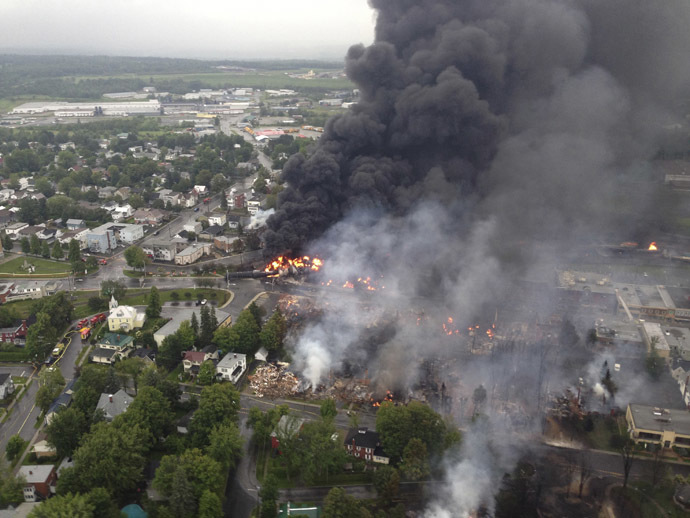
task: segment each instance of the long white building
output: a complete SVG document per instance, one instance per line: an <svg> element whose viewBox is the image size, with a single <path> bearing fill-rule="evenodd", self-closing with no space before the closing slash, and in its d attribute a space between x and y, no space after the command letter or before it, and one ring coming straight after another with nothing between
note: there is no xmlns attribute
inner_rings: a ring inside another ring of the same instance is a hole
<svg viewBox="0 0 690 518"><path fill-rule="evenodd" d="M76 113L93 112L98 106L102 109L104 115L123 115L159 112L161 106L159 100L148 100L137 102L100 102L96 101L74 102L52 101L41 101L25 103L13 109L9 114L32 114L41 113L58 112L64 116L69 113Z"/></svg>

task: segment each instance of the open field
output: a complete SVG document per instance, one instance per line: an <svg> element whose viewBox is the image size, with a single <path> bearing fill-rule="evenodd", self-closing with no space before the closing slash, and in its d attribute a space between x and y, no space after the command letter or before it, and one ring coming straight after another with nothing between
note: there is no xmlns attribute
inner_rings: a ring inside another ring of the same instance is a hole
<svg viewBox="0 0 690 518"><path fill-rule="evenodd" d="M163 82L185 81L190 82L196 81L201 82L211 87L247 87L263 89L274 89L287 88L298 89L302 88L307 89L311 88L328 89L351 89L355 86L348 78L338 79L317 78L308 80L289 77L284 71L269 71L267 72L242 73L234 72L222 72L179 74L143 75L129 74L110 76L82 76L71 78L77 81L85 79L140 79L147 82L152 78L154 83Z"/></svg>
<svg viewBox="0 0 690 518"><path fill-rule="evenodd" d="M35 266L35 270L34 275L55 274L68 274L71 270L71 263L48 260L36 257L27 257L21 256L10 260L0 265L0 275L8 276L19 275L29 275L23 266L25 260L29 263Z"/></svg>

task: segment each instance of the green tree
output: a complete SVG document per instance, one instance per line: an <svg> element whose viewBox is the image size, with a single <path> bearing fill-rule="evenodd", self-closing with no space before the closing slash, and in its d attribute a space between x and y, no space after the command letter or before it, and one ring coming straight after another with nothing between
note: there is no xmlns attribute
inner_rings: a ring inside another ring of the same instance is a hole
<svg viewBox="0 0 690 518"><path fill-rule="evenodd" d="M279 309L277 309L262 328L260 334L260 341L261 345L270 351L275 351L281 349L287 332L287 323L285 318L282 314Z"/></svg>
<svg viewBox="0 0 690 518"><path fill-rule="evenodd" d="M146 460L146 432L137 427L120 427L101 422L93 425L90 433L85 436L80 447L74 453L75 468L78 481L82 486L90 488L97 487L103 487L116 497L122 496L134 490L143 477L143 470Z"/></svg>
<svg viewBox="0 0 690 518"><path fill-rule="evenodd" d="M336 406L335 399L331 398L327 398L321 403L320 408L320 413L323 420L332 420L336 417L338 412Z"/></svg>
<svg viewBox="0 0 690 518"><path fill-rule="evenodd" d="M170 402L157 388L145 386L139 392L125 413L120 415L113 423L119 426L123 424L126 429L132 427L137 427L148 432L151 445L164 437L172 431L175 418Z"/></svg>
<svg viewBox="0 0 690 518"><path fill-rule="evenodd" d="M71 456L78 446L82 437L88 431L88 423L84 414L74 407L69 407L56 414L52 419L46 430L47 439L50 444L56 448L58 457L64 457Z"/></svg>
<svg viewBox="0 0 690 518"><path fill-rule="evenodd" d="M39 360L43 360L52 350L57 342L58 334L51 321L50 315L41 311L36 317L36 322L27 330L26 348L30 355L37 358Z"/></svg>
<svg viewBox="0 0 690 518"><path fill-rule="evenodd" d="M264 313L260 307L253 301L247 308L247 309L254 319L260 331L262 326L263 314Z"/></svg>
<svg viewBox="0 0 690 518"><path fill-rule="evenodd" d="M26 446L27 442L18 435L14 435L10 437L6 446L6 451L7 459L12 463L23 451Z"/></svg>
<svg viewBox="0 0 690 518"><path fill-rule="evenodd" d="M64 252L61 243L57 240L56 239L52 250L52 257L57 260L60 260L64 258Z"/></svg>
<svg viewBox="0 0 690 518"><path fill-rule="evenodd" d="M125 250L124 255L127 265L135 269L142 269L150 262L149 259L143 250L143 249L137 246L131 246Z"/></svg>
<svg viewBox="0 0 690 518"><path fill-rule="evenodd" d="M149 301L148 305L146 309L146 316L149 318L159 318L161 314L162 306L158 289L152 285L149 296Z"/></svg>
<svg viewBox="0 0 690 518"><path fill-rule="evenodd" d="M418 438L425 444L430 455L440 454L446 443L446 436L452 432L441 416L426 405L420 402L412 401L408 406L397 406L389 402L384 402L378 410L376 418L376 428L379 433L383 448L391 458L397 460L402 458L404 448L412 438Z"/></svg>
<svg viewBox="0 0 690 518"><path fill-rule="evenodd" d="M422 479L428 476L430 471L428 459L427 447L420 439L412 438L405 447L403 454L403 461L400 468L407 479L415 481Z"/></svg>
<svg viewBox="0 0 690 518"><path fill-rule="evenodd" d="M126 288L123 282L115 280L106 280L101 282L101 295L106 298L109 299L114 296L116 300L120 300L125 297L126 292Z"/></svg>
<svg viewBox="0 0 690 518"><path fill-rule="evenodd" d="M146 366L143 359L136 357L131 357L117 362L114 367L116 372L122 381L122 385L126 387L128 386L130 381L134 389L135 395L138 393L138 387L139 375Z"/></svg>
<svg viewBox="0 0 690 518"><path fill-rule="evenodd" d="M260 518L276 518L277 514L277 506L276 502L279 496L278 487L278 483L275 477L271 473L264 478L264 481L259 493L261 500Z"/></svg>
<svg viewBox="0 0 690 518"><path fill-rule="evenodd" d="M42 245L41 247L41 242L37 236L36 234L32 234L30 240L30 253L34 255L40 255L41 253Z"/></svg>
<svg viewBox="0 0 690 518"><path fill-rule="evenodd" d="M220 518L224 516L221 499L217 494L209 490L205 490L202 494L199 503L199 507L198 518Z"/></svg>
<svg viewBox="0 0 690 518"><path fill-rule="evenodd" d="M191 329L193 330L195 337L195 345L196 345L199 339L199 335L200 329L199 322L197 318L196 313L192 313L192 315L190 323Z"/></svg>
<svg viewBox="0 0 690 518"><path fill-rule="evenodd" d="M41 247L41 256L46 259L50 258L50 255L51 251L47 241L43 241Z"/></svg>
<svg viewBox="0 0 690 518"><path fill-rule="evenodd" d="M8 235L4 235L2 242L3 249L8 252L12 250L14 245L13 241L12 240Z"/></svg>
<svg viewBox="0 0 690 518"><path fill-rule="evenodd" d="M341 443L332 439L336 431L332 420L323 420L305 423L299 432L299 437L297 441L289 442L284 445L283 440L279 436L281 451L289 463L292 459L290 457L297 459L296 463L301 477L306 483L311 484L321 477L325 477L326 481L331 473L339 472L344 464L346 455Z"/></svg>
<svg viewBox="0 0 690 518"><path fill-rule="evenodd" d="M210 385L215 379L216 375L216 371L214 363L210 360L206 360L201 364L197 378L197 382L201 385Z"/></svg>
<svg viewBox="0 0 690 518"><path fill-rule="evenodd" d="M194 413L194 418L190 424L190 432L194 444L201 447L206 446L210 438L209 436L214 426L227 422L236 423L238 413L240 406L239 393L231 384L216 384L205 387L202 391L200 397L198 410Z"/></svg>
<svg viewBox="0 0 690 518"><path fill-rule="evenodd" d="M94 504L89 500L88 495L67 493L66 495L58 495L49 499L32 509L28 516L30 518L95 518L97 511ZM96 516L103 516L99 514Z"/></svg>
<svg viewBox="0 0 690 518"><path fill-rule="evenodd" d="M389 466L383 466L378 468L374 474L373 481L381 505L385 507L390 507L392 504L394 499L397 498L399 492L400 478L400 474L396 468Z"/></svg>
<svg viewBox="0 0 690 518"><path fill-rule="evenodd" d="M81 262L81 251L79 241L73 238L69 243L68 254L68 258L69 262L73 264Z"/></svg>
<svg viewBox="0 0 690 518"><path fill-rule="evenodd" d="M223 489L224 478L221 464L203 453L198 449L192 448L184 451L181 455L167 455L162 458L153 482L153 487L166 497L170 497L180 490L181 480L186 479L191 497L187 498L187 502L192 504L192 516L194 516L204 491L209 491L220 496Z"/></svg>
<svg viewBox="0 0 690 518"><path fill-rule="evenodd" d="M259 349L259 328L253 315L247 310L243 310L240 314L235 324L231 327L225 327L218 330L215 334L213 340L217 344L225 351L232 351L247 354L253 354Z"/></svg>
<svg viewBox="0 0 690 518"><path fill-rule="evenodd" d="M665 364L663 359L659 356L654 346L656 344L652 344L650 352L649 352L645 361L645 365L648 373L652 380L657 381L660 379L663 373Z"/></svg>
<svg viewBox="0 0 690 518"><path fill-rule="evenodd" d="M2 465L0 468L0 508L3 508L11 504L16 505L24 500L23 493L23 489L25 485L25 480L21 477L14 477L10 467L6 465Z"/></svg>
<svg viewBox="0 0 690 518"><path fill-rule="evenodd" d="M24 254L28 254L31 253L31 246L29 240L25 235L24 237L22 237L20 241L21 249Z"/></svg>
<svg viewBox="0 0 690 518"><path fill-rule="evenodd" d="M323 512L323 518L358 518L363 517L361 503L352 496L348 495L342 487L335 487L328 492L324 501Z"/></svg>
<svg viewBox="0 0 690 518"><path fill-rule="evenodd" d="M173 514L177 518L184 518L195 515L197 508L191 484L185 471L181 469L173 471L170 491L169 506Z"/></svg>
<svg viewBox="0 0 690 518"><path fill-rule="evenodd" d="M213 324L208 306L202 305L200 311L200 327L198 335L199 335L199 343L205 346L213 340L215 328Z"/></svg>
<svg viewBox="0 0 690 518"><path fill-rule="evenodd" d="M224 470L228 470L234 468L238 459L242 456L244 441L236 424L228 422L226 422L214 427L211 431L209 438L209 444L205 450L207 454L221 464Z"/></svg>
<svg viewBox="0 0 690 518"><path fill-rule="evenodd" d="M58 369L44 369L39 376L39 388L36 394L36 404L45 414L52 403L60 394L65 383L64 377Z"/></svg>

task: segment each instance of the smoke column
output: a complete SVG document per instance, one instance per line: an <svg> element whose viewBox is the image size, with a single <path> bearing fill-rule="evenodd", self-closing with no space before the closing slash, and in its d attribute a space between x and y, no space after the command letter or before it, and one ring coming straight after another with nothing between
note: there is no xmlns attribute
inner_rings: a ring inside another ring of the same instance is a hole
<svg viewBox="0 0 690 518"><path fill-rule="evenodd" d="M649 213L644 203L627 212L612 209L619 188L648 166L666 129L683 121L678 102L689 91L690 3L685 0L370 0L378 14L375 44L351 46L346 58L347 73L361 91L358 105L329 121L314 153L308 158L296 154L285 164L283 176L287 183L264 236L267 254L311 249L327 259L325 275L346 276L367 270L385 273L386 295L377 299L378 311L396 312L411 301L421 300L427 315L461 315L468 320L480 306L501 299L514 276L540 268L520 244L538 242L548 245L553 262L565 259L572 244L635 231ZM415 361L427 355L448 353L446 343L400 318L394 335L375 359L360 346L370 317L347 298L334 298L321 321L308 328L296 343L294 362L314 385L345 359L361 359L380 366L393 379L413 379ZM446 489L427 510L428 517L465 516L480 505L486 505L512 460L488 458L493 448L474 447L461 462L449 467ZM506 365L517 378L534 379L533 365L520 368Z"/></svg>

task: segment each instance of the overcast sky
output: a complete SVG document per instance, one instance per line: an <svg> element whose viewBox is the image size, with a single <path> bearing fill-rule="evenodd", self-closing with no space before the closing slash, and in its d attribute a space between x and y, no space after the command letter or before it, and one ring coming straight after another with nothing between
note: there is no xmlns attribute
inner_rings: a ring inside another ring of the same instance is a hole
<svg viewBox="0 0 690 518"><path fill-rule="evenodd" d="M351 43L372 43L375 13L364 0L63 0L0 0L0 53L16 52L123 55L207 58L211 59L272 58L305 58L342 59Z"/></svg>

